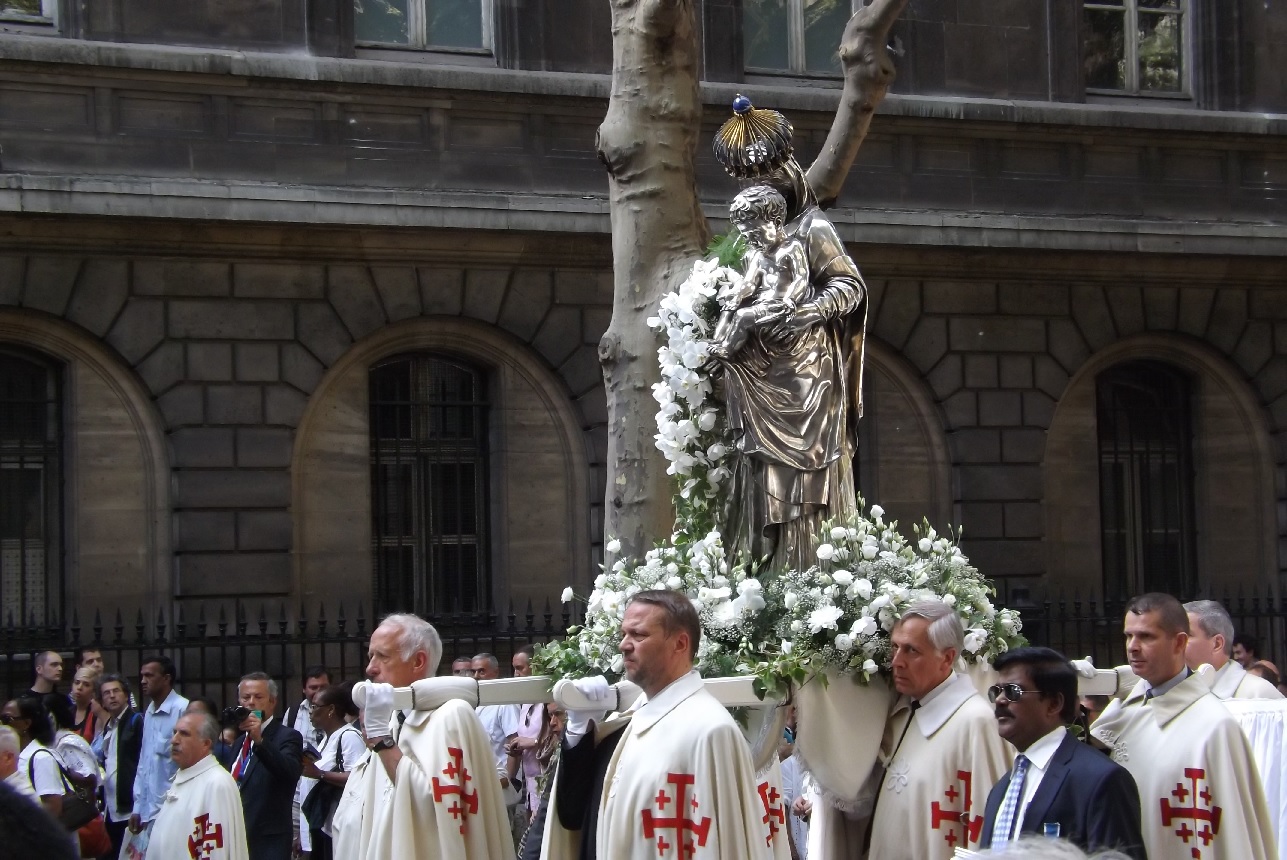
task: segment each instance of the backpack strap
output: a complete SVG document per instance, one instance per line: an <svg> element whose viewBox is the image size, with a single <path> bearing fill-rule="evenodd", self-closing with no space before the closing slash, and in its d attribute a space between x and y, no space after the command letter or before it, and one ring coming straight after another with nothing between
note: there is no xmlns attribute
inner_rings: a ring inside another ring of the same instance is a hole
<svg viewBox="0 0 1287 860"><path fill-rule="evenodd" d="M28 762L28 776L34 791L35 786L34 775L34 762L35 758L39 753L44 752L51 756L54 760L59 772L60 778L65 790L63 794L74 793L74 788L70 785L61 761L52 751L47 748L42 747L33 753Z"/></svg>

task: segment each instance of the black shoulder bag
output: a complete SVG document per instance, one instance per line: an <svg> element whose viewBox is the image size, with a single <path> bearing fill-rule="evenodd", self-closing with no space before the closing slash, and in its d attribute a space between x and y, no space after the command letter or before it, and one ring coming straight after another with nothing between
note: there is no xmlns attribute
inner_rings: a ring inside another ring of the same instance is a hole
<svg viewBox="0 0 1287 860"><path fill-rule="evenodd" d="M343 792L343 787L319 779L301 805L301 810L308 820L310 828L317 829L321 828L338 804ZM336 738L336 764L329 772L344 772L342 736ZM350 727L346 727L340 730L340 734L346 731L355 730Z"/></svg>

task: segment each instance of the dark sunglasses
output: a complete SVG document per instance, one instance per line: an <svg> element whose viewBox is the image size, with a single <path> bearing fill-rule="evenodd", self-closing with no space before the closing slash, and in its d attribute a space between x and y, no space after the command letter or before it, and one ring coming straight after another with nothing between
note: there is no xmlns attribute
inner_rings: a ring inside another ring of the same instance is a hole
<svg viewBox="0 0 1287 860"><path fill-rule="evenodd" d="M989 702L994 703L1003 693L1007 699L1012 702L1017 701L1025 694L1039 694L1040 691L1022 689L1019 684L1013 683L992 685L987 692Z"/></svg>

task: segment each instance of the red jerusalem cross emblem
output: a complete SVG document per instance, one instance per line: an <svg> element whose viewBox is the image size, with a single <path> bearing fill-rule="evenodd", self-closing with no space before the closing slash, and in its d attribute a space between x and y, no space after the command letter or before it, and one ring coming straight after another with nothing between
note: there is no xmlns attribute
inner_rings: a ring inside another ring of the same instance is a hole
<svg viewBox="0 0 1287 860"><path fill-rule="evenodd" d="M194 817L194 829L188 840L189 857L193 860L208 860L215 849L223 847L222 824L211 825L208 813Z"/></svg>
<svg viewBox="0 0 1287 860"><path fill-rule="evenodd" d="M709 817L696 818L699 803L695 796L689 798L689 792L696 779L692 774L667 773L667 784L673 788L674 796L669 795L665 787L659 790L654 801L660 813L665 814L669 806L673 809L673 814L668 817L655 816L650 808L641 812L645 839L655 839L659 856L664 856L671 847L677 848L679 860L694 857L698 846L705 846L709 833L711 822ZM661 831L672 831L673 844L667 840L666 834ZM686 817L690 805L693 811L694 818Z"/></svg>
<svg viewBox="0 0 1287 860"><path fill-rule="evenodd" d="M938 800L931 803L931 827L936 830L942 829L946 825L943 839L954 849L960 841L963 847L979 841L984 820L982 815L971 816L972 796L972 773L968 771L957 771L957 781L948 787L944 794L948 801L947 808ZM954 808L959 797L962 802L960 808ZM958 836L957 827L958 823L961 829Z"/></svg>
<svg viewBox="0 0 1287 860"><path fill-rule="evenodd" d="M448 747L447 752L451 762L441 771L450 781L442 781L436 775L432 781L434 802L440 802L446 797L452 797L451 804L446 811L459 821L459 830L462 835L466 832L468 815L476 814L478 810L478 798L477 791L468 791L468 782L473 778L463 764L463 751L459 748Z"/></svg>
<svg viewBox="0 0 1287 860"><path fill-rule="evenodd" d="M1190 849L1191 857L1200 860L1203 848L1209 847L1218 833L1222 809L1214 804L1213 796L1206 781L1204 768L1185 768L1184 776L1188 783L1179 782L1169 796L1160 799L1162 821L1163 827L1171 827L1175 821L1180 823L1174 831ZM1174 805L1168 797L1173 797L1179 802ZM1193 802L1185 804L1191 797Z"/></svg>
<svg viewBox="0 0 1287 860"><path fill-rule="evenodd" d="M767 826L766 844L772 845L778 833L786 821L785 811L780 801L781 795L776 787L765 781L758 784L758 791L764 811L762 822Z"/></svg>

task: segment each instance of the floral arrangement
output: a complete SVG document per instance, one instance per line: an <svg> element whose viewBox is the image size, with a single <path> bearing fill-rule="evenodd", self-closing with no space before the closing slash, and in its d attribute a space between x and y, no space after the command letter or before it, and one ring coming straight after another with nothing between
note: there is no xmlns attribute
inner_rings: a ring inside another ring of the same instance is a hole
<svg viewBox="0 0 1287 860"><path fill-rule="evenodd" d="M728 559L716 526L722 494L732 473L727 465L732 442L710 378L709 337L713 331L719 300L739 288L743 276L724 262L740 259L740 247L726 238L709 259L698 261L680 289L664 297L649 324L666 338L657 355L662 379L652 389L658 403L656 445L669 462L668 471L675 479L676 525L670 538L638 559L621 558L597 577L587 601L585 623L537 651L536 669L557 677L620 676L619 632L626 601L640 590L664 588L686 592L699 611L704 632L697 665L705 677L755 674L760 692L784 693L787 686L833 669L865 684L874 672L890 669L892 626L913 601L934 596L956 607L966 628L965 661L986 661L1022 642L1018 613L993 607L991 586L963 555L953 538L937 534L927 521L915 528L913 541L903 536L878 505L843 521L827 522L818 536L817 563L802 571L753 571L749 559ZM610 540L605 548L612 556L620 551L620 542ZM570 588L563 593L564 603L576 599Z"/></svg>

